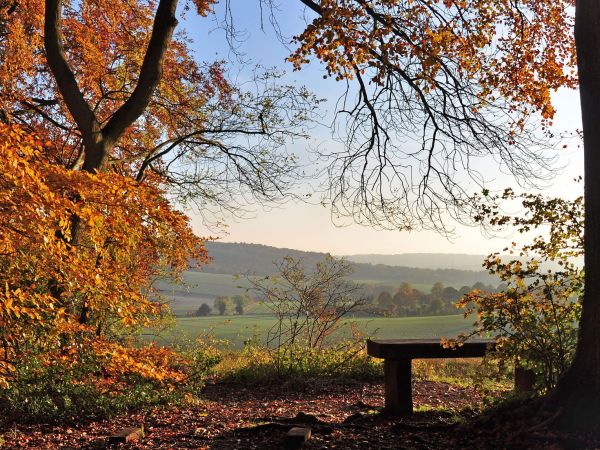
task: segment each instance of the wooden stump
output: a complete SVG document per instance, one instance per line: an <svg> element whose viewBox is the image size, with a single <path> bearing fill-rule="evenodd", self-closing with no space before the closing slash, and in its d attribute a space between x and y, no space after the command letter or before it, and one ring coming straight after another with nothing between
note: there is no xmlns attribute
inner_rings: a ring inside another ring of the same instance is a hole
<svg viewBox="0 0 600 450"><path fill-rule="evenodd" d="M134 441L139 439L143 437L143 433L142 429L133 427L135 428L126 428L113 435L109 437L109 444L125 443Z"/></svg>
<svg viewBox="0 0 600 450"><path fill-rule="evenodd" d="M286 448L299 448L304 442L308 441L311 437L311 428L293 427L288 432L285 438L285 444Z"/></svg>

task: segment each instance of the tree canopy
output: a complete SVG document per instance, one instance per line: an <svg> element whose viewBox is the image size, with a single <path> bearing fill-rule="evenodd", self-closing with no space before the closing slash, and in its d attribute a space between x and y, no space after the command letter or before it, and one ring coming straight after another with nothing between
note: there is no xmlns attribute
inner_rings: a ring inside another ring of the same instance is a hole
<svg viewBox="0 0 600 450"><path fill-rule="evenodd" d="M345 144L345 150L330 155L331 200L335 213L352 216L359 223L394 229L432 228L443 231L449 230L448 214L458 218L470 217L470 185L483 187L485 175L479 171L476 160L492 156L502 169L513 174L523 183L534 182L550 174L553 154L545 152L556 144L549 128L555 113L551 94L559 87L576 87L573 0L522 1L502 0L485 1L301 0L316 16L296 39L297 47L290 58L297 69L315 59L323 63L332 79L349 81L352 87L340 101L337 112L339 133Z"/></svg>
<svg viewBox="0 0 600 450"><path fill-rule="evenodd" d="M306 135L305 125L319 101L304 88L272 83L272 72L255 76L253 91L231 83L221 62L198 63L191 57L185 33L176 32L178 0L66 2L60 0L4 1L0 1L0 56L5 64L0 65L0 119L5 123L1 146L5 169L0 222L10 239L3 241L2 331L10 324L18 333L4 336L3 371L25 346L11 340L49 334L39 322L56 324L56 333L76 337L84 332L95 346L109 339L105 318L108 313L121 328L144 323L145 312L159 307L150 294L156 267L181 269L177 248L185 255L203 251L182 215L165 200L174 193L180 202L199 201L205 212L212 206L234 210L239 199L279 199L297 174L296 159L285 151L285 142ZM580 332L574 363L552 397L570 418L584 411L593 423L600 398L600 300L600 240L595 237L600 215L598 168L600 104L600 7L596 0L489 0L298 0L315 15L297 37L289 59L298 70L314 59L326 66L329 76L352 86L337 105L338 133L346 147L334 155L329 171L333 212L350 216L360 223L405 230L426 227L447 231L447 215L471 214L472 196L463 181L482 183L476 160L488 155L524 183L545 177L551 167L554 138L550 126L555 113L551 95L557 88L580 86L585 160L586 270ZM195 0L189 4L203 17L210 13L214 0ZM71 341L57 340L56 354L65 354ZM119 297L123 278L133 277L126 296ZM258 5L275 6L270 0L259 0ZM157 250L143 248L149 239ZM47 312L52 321L37 318Z"/></svg>

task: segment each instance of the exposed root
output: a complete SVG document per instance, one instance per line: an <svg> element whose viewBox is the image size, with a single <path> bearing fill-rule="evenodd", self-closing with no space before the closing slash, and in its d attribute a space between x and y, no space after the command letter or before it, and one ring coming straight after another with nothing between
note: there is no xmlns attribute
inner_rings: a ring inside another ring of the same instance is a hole
<svg viewBox="0 0 600 450"><path fill-rule="evenodd" d="M508 438L507 441L508 443L513 442L525 436L529 436L536 432L544 429L550 425L559 417L562 412L562 407L556 411L556 412L546 419L532 426L517 432Z"/></svg>

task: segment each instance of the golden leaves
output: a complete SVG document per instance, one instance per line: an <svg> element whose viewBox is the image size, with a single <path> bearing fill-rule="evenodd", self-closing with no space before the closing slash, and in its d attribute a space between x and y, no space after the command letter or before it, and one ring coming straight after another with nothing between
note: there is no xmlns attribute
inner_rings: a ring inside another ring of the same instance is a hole
<svg viewBox="0 0 600 450"><path fill-rule="evenodd" d="M86 100L91 105L100 122L105 123L130 96L137 83L152 29L157 2L121 0L98 0L91 2L78 2L64 6L62 27L66 56ZM0 110L10 115L19 115L18 123L25 121L43 138L55 144L50 148L61 149L46 155L48 159L69 167L76 163L81 150L81 136L57 89L56 84L47 66L43 42L44 0L22 1L6 21L6 34L0 32ZM222 63L199 63L194 59L185 36L175 35L165 55L162 77L151 104L140 121L128 128L117 147L109 155L113 169L130 176L135 176L148 151L163 141L188 132L190 126L200 129L207 124L203 114L208 102L227 99L231 89L223 74ZM195 0L196 7L201 14L208 14L214 0Z"/></svg>
<svg viewBox="0 0 600 450"><path fill-rule="evenodd" d="M211 11L212 6L217 3L218 0L192 0L196 8L197 13L202 17L206 17Z"/></svg>
<svg viewBox="0 0 600 450"><path fill-rule="evenodd" d="M551 92L561 87L576 87L572 4L570 0L543 0L535 2L515 2L508 0L481 1L417 0L402 2L395 0L379 0L368 2L361 0L321 1L322 15L313 20L296 39L298 47L289 59L297 70L313 56L324 63L329 75L338 79L352 79L356 66L362 73L369 72L372 82L381 84L388 74L401 70L406 72L416 84L426 91L437 89L437 78L446 76L449 66L454 75L478 84L482 103L493 102L500 96L510 101L515 112L525 116L537 110L547 122L554 116L555 110L551 103Z"/></svg>
<svg viewBox="0 0 600 450"><path fill-rule="evenodd" d="M167 272L176 275L187 268L190 259L205 261L207 256L200 239L194 235L185 216L171 207L159 189L113 173L89 173L70 170L47 161L42 143L19 127L0 125L0 164L4 169L0 176L0 252L3 256L0 277L0 338L8 349L0 358L5 366L25 342L34 342L42 346L55 347L57 335L63 343L82 336L94 340L110 331L147 325L152 318L163 313L163 306L156 302L153 280ZM77 242L72 235L75 221L79 224ZM88 318L85 324L81 324L82 307L86 309ZM147 357L146 368L152 363Z"/></svg>

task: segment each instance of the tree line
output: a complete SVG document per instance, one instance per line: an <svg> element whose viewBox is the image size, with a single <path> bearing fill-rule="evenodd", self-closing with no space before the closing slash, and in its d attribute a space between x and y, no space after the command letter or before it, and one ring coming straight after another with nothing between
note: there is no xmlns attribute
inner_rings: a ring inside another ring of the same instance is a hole
<svg viewBox="0 0 600 450"><path fill-rule="evenodd" d="M472 285L465 285L457 289L451 286L446 286L440 282L434 283L429 292L424 292L413 287L410 282L404 282L395 290L377 285L365 285L361 287L366 303L371 305L368 309L369 313L383 314L387 316L402 317L433 315L448 315L457 313L456 303L466 295L474 291L490 293L502 292L506 287L503 282L496 287L482 282L477 282ZM211 315L243 315L248 313L248 306L259 301L246 294L239 294L231 296L216 296L212 306L204 302L194 311L187 314L193 317L203 317Z"/></svg>
<svg viewBox="0 0 600 450"><path fill-rule="evenodd" d="M386 315L400 317L431 315L448 315L457 313L456 303L464 296L474 291L489 292L501 292L505 287L504 283L495 287L478 281L471 286L465 285L457 289L451 286L444 286L442 282L437 282L433 285L428 293L415 288L408 282L403 282L395 292L383 289L376 295L371 294L370 298L377 311Z"/></svg>

